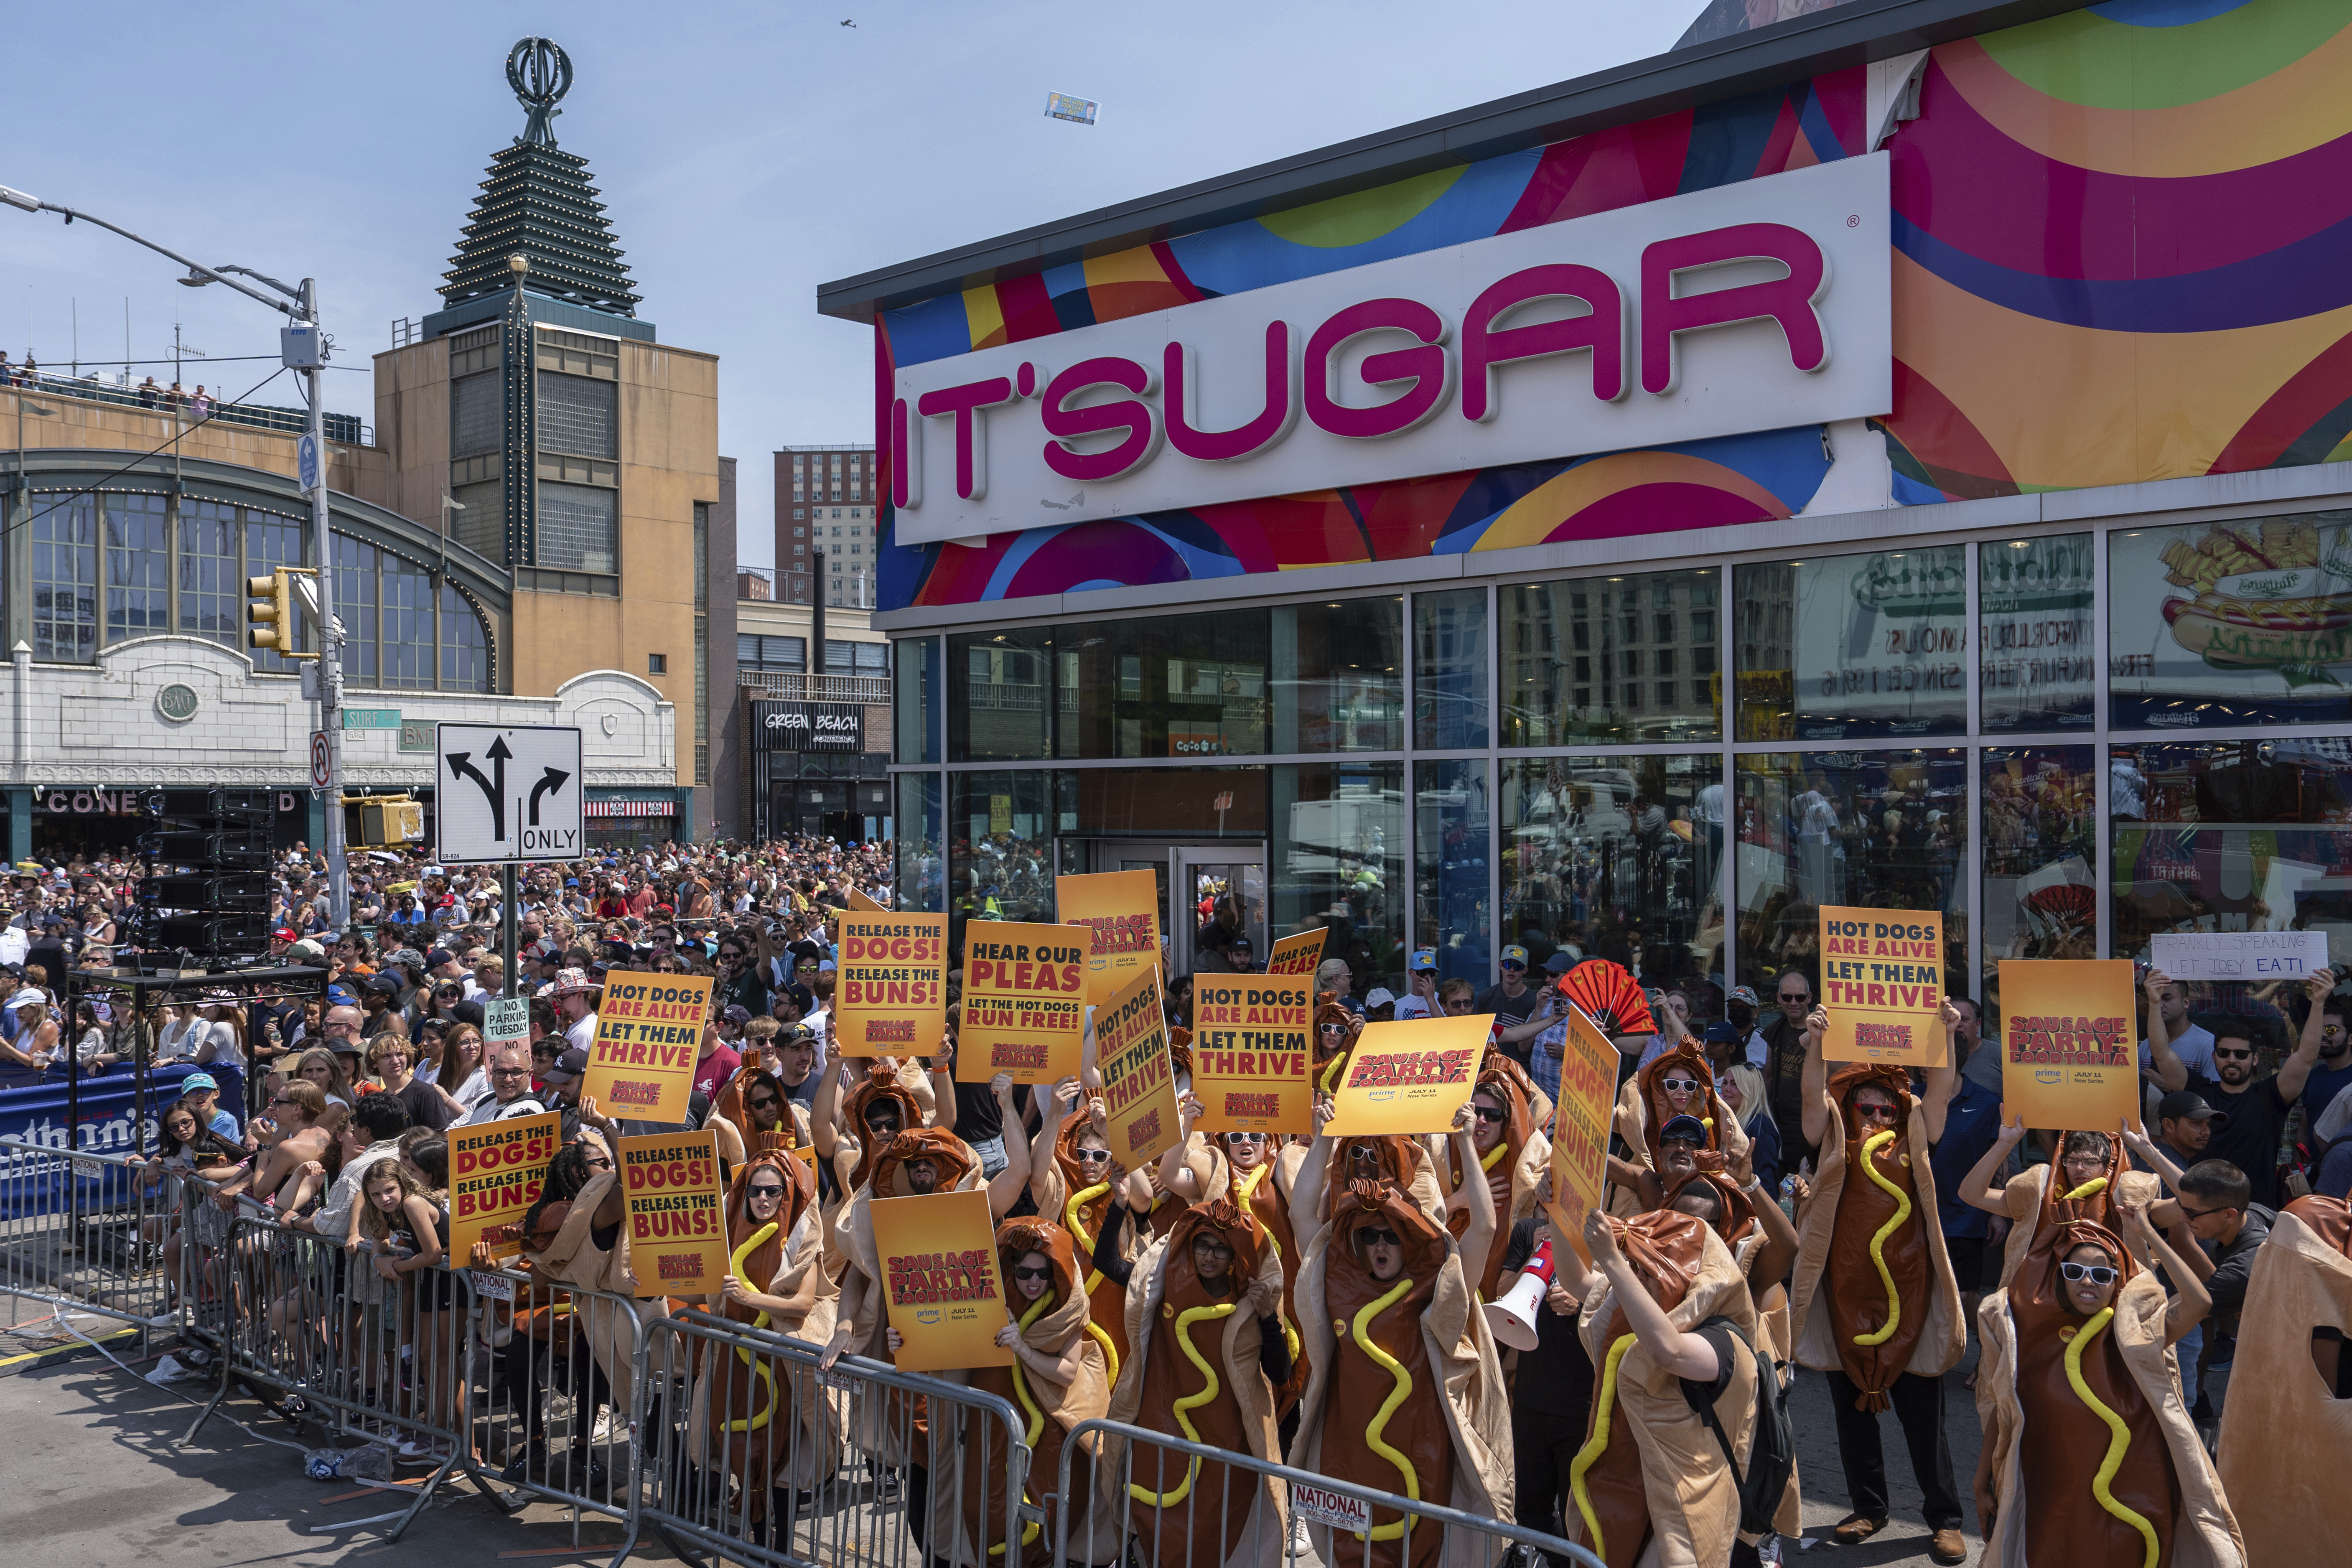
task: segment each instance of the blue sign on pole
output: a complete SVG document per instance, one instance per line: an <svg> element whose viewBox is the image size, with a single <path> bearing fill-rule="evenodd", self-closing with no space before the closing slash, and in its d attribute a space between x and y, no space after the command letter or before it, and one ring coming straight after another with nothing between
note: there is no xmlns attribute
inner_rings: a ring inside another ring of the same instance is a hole
<svg viewBox="0 0 2352 1568"><path fill-rule="evenodd" d="M298 476L300 488L306 491L315 490L320 483L320 452L318 443L311 436L305 434L298 440Z"/></svg>

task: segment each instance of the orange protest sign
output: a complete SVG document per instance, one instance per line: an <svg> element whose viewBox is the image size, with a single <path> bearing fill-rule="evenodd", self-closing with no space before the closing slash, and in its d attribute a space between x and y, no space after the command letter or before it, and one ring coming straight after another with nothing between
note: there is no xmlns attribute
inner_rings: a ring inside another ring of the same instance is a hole
<svg viewBox="0 0 2352 1568"><path fill-rule="evenodd" d="M1156 965L1122 985L1096 1012L1096 1050L1113 1156L1124 1168L1136 1169L1164 1153L1178 1142L1178 1112L1160 975Z"/></svg>
<svg viewBox="0 0 2352 1568"><path fill-rule="evenodd" d="M862 913L887 912L886 908L858 889L853 888L849 890L847 910L851 913Z"/></svg>
<svg viewBox="0 0 2352 1568"><path fill-rule="evenodd" d="M1256 1131L1284 1133L1312 1131L1312 1089L1307 1079L1314 992L1311 973L1258 975L1196 974L1193 979L1192 1090L1204 1108L1196 1127L1202 1131Z"/></svg>
<svg viewBox="0 0 2352 1568"><path fill-rule="evenodd" d="M2012 1120L2021 1114L2027 1127L2060 1131L2113 1131L2126 1121L2137 1125L2140 1116L2132 963L2125 959L2106 960L2002 960L2000 963L2003 1113Z"/></svg>
<svg viewBox="0 0 2352 1568"><path fill-rule="evenodd" d="M1083 928L1041 923L974 921L966 926L964 982L955 1067L958 1081L986 1082L1000 1071L1010 1072L1016 1082L1050 1083L1078 1073L1083 1043L1086 964L1090 934Z"/></svg>
<svg viewBox="0 0 2352 1568"><path fill-rule="evenodd" d="M995 1343L995 1335L1012 1321L997 1258L987 1192L969 1191L867 1201L877 1256L883 1272L888 1324L901 1334L902 1345L892 1360L901 1371L937 1371L1013 1364L1014 1352Z"/></svg>
<svg viewBox="0 0 2352 1568"><path fill-rule="evenodd" d="M699 1046L715 982L714 977L614 972L607 975L582 1092L608 1116L662 1123L685 1123Z"/></svg>
<svg viewBox="0 0 2352 1568"><path fill-rule="evenodd" d="M715 1132L705 1131L618 1139L616 1152L625 1198L637 1298L717 1294L730 1262Z"/></svg>
<svg viewBox="0 0 2352 1568"><path fill-rule="evenodd" d="M1554 1231L1591 1267L1591 1259L1580 1234L1588 1212L1604 1207L1608 1152L1616 1096L1620 1054L1607 1036L1573 1003L1568 1011L1551 1136L1553 1192L1549 1210Z"/></svg>
<svg viewBox="0 0 2352 1568"><path fill-rule="evenodd" d="M1826 1060L1862 1061L1925 1068L1948 1065L1948 1037L1940 1018L1944 998L1942 917L1937 913L1823 905L1820 910L1822 1001L1831 1019L1822 1051Z"/></svg>
<svg viewBox="0 0 2352 1568"><path fill-rule="evenodd" d="M929 1056L938 1049L945 1036L948 916L853 911L841 916L840 954L834 1003L833 1049L840 1056Z"/></svg>
<svg viewBox="0 0 2352 1568"><path fill-rule="evenodd" d="M1150 869L1058 877L1056 880L1056 914L1059 923L1086 927L1090 932L1086 1001L1098 1006L1141 971L1157 968L1160 962L1158 879Z"/></svg>
<svg viewBox="0 0 2352 1568"><path fill-rule="evenodd" d="M551 1112L447 1129L448 1193L450 1225L449 1252L453 1267L465 1267L476 1243L489 1227L519 1222L540 1194L546 1169L561 1144L559 1116ZM515 1257L520 1250L519 1240L493 1244L493 1256L502 1258Z"/></svg>
<svg viewBox="0 0 2352 1568"><path fill-rule="evenodd" d="M1451 1132L1455 1113L1470 1099L1493 1022L1487 1016L1471 1016L1368 1024L1360 1035L1334 1098L1334 1113L1323 1130L1333 1136Z"/></svg>
<svg viewBox="0 0 2352 1568"><path fill-rule="evenodd" d="M1303 974L1311 976L1318 966L1329 934L1327 929L1299 932L1277 938L1269 955L1266 973L1277 975Z"/></svg>

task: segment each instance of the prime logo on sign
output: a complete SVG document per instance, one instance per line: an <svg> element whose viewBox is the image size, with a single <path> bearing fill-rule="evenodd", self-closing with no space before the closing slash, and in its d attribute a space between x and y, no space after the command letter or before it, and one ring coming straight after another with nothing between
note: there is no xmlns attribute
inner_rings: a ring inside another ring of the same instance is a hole
<svg viewBox="0 0 2352 1568"><path fill-rule="evenodd" d="M898 542L915 543L1885 414L1892 401L1888 157L1877 153L1499 236L897 369L887 430Z"/></svg>
<svg viewBox="0 0 2352 1568"><path fill-rule="evenodd" d="M577 858L583 841L581 732L576 727L509 727L443 723L436 730L436 795L437 852L444 863L486 863Z"/></svg>

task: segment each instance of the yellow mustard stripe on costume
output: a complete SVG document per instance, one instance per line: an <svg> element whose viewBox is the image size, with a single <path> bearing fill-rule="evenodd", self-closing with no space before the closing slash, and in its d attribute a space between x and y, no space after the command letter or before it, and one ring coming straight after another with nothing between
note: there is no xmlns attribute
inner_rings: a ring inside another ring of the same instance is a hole
<svg viewBox="0 0 2352 1568"><path fill-rule="evenodd" d="M1230 1302L1188 1309L1179 1315L1173 1327L1179 1347L1205 1377L1205 1386L1198 1393L1173 1400L1171 1410L1187 1439L1197 1444L1202 1439L1189 1417L1189 1411L1214 1400L1221 1391L1221 1382L1213 1366L1201 1355L1190 1338L1189 1328L1197 1321L1223 1319L1236 1310L1237 1302ZM1176 1506L1189 1494L1200 1465L1198 1457L1189 1458L1183 1482L1165 1495L1131 1482L1128 1489L1135 1500L1160 1509Z"/></svg>
<svg viewBox="0 0 2352 1568"><path fill-rule="evenodd" d="M1394 1385L1365 1431L1366 1445L1402 1472L1407 1499L1420 1500L1418 1475L1408 1456L1385 1442L1383 1436L1388 1420L1412 1392L1412 1381L1401 1363L1370 1339L1366 1330L1370 1321L1409 1293L1414 1282L1407 1276L1387 1293L1366 1305L1355 1315L1351 1333L1357 1346L1391 1375ZM1412 1516L1408 1514L1391 1523L1374 1527L1368 1532L1353 1532L1358 1539L1392 1540L1402 1536Z"/></svg>
<svg viewBox="0 0 2352 1568"><path fill-rule="evenodd" d="M1325 1069L1319 1081L1319 1088L1326 1093L1335 1093L1336 1089L1332 1080L1334 1076L1339 1072L1348 1059L1348 1052L1342 1051Z"/></svg>
<svg viewBox="0 0 2352 1568"><path fill-rule="evenodd" d="M1043 1429L1045 1416L1031 1393L1023 1367L1016 1353L1012 1368L1013 1381L1016 1394L1028 1419L1024 1444L1034 1450ZM1049 1293L1041 1296L1020 1319L1017 1326L1024 1331L1054 1300ZM1039 1526L1033 1521L1024 1524L1022 1544L1026 1547L1034 1542L1039 1532ZM988 1553L992 1557L1003 1554L1006 1547L1001 1542L989 1547Z"/></svg>
<svg viewBox="0 0 2352 1568"><path fill-rule="evenodd" d="M1066 1226L1082 1249L1082 1255L1090 1260L1096 1238L1086 1230L1081 1216L1083 1206L1110 1190L1110 1184L1107 1181L1074 1193L1066 1205ZM1115 1387L1119 1369L1119 1359L1114 1343L1106 1331L1089 1318L1087 1331L1102 1349L1107 1362L1107 1381ZM1090 1269L1082 1288L1090 1296L1105 1280L1099 1269Z"/></svg>
<svg viewBox="0 0 2352 1568"><path fill-rule="evenodd" d="M1238 1189L1238 1202L1240 1206L1246 1208L1259 1182L1272 1168L1271 1164L1261 1164L1251 1172ZM1301 1342L1297 1330L1287 1316L1278 1310L1277 1315L1293 1363L1297 1363ZM1266 1238L1277 1263L1281 1261L1282 1254L1278 1240L1269 1228Z"/></svg>
<svg viewBox="0 0 2352 1568"><path fill-rule="evenodd" d="M748 1348L739 1346L735 1352L745 1364L752 1367L755 1378L767 1384L767 1397L762 1411L754 1418L727 1421L724 1427L730 1432L748 1432L761 1429L768 1425L774 1411L776 1400L773 1371L764 1360L755 1363ZM778 1232L779 1223L771 1222L757 1231L731 1255L730 1272L740 1280L748 1257ZM767 1328L771 1321L769 1313L762 1309L757 1315L751 1326L756 1329Z"/></svg>
<svg viewBox="0 0 2352 1568"><path fill-rule="evenodd" d="M1494 1168L1508 1152L1508 1146L1507 1142L1498 1142L1495 1149L1482 1158L1480 1163L1482 1170L1491 1173Z"/></svg>
<svg viewBox="0 0 2352 1568"><path fill-rule="evenodd" d="M2069 1202L2081 1201L2102 1192L2108 1187L2108 1178L2102 1176L2087 1182L2063 1194L2061 1200Z"/></svg>
<svg viewBox="0 0 2352 1568"><path fill-rule="evenodd" d="M1895 1133L1885 1130L1867 1138L1861 1148L1861 1165L1870 1179L1896 1200L1896 1213L1874 1235L1868 1250L1885 1286L1888 1300L1888 1319L1879 1329L1854 1336L1856 1345L1875 1346L1886 1342L1895 1333L1901 1319L1901 1300L1892 1275L1884 1258L1884 1245L1910 1217L1913 1206L1908 1194L1891 1181L1875 1166L1872 1156L1880 1148L1895 1141Z"/></svg>
<svg viewBox="0 0 2352 1568"><path fill-rule="evenodd" d="M2159 1553L2159 1540L2149 1521L2114 1498L2110 1488L2130 1444L2130 1431L2123 1419L2096 1397L2080 1371L2084 1348L2108 1326L2115 1315L2113 1307L2106 1307L2088 1320L2069 1343L2064 1361L2068 1380L2079 1398L2106 1425L2111 1434L2108 1447L2093 1481L2093 1493L2104 1510L2134 1527L2143 1537L2145 1547L2143 1568L2155 1568Z"/></svg>
<svg viewBox="0 0 2352 1568"><path fill-rule="evenodd" d="M1570 1471L1571 1493L1591 1536L1593 1553L1605 1559L1606 1548L1601 1526L1593 1510L1585 1477L1607 1449L1621 1362L1637 1341L1630 1331L1615 1340L1607 1354L1594 1409L1593 1434L1573 1459Z"/></svg>

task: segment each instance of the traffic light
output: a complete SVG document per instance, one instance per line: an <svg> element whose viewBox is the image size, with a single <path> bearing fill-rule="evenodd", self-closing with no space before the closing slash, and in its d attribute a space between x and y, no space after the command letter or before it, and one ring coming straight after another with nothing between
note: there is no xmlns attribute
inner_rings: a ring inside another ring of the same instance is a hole
<svg viewBox="0 0 2352 1568"><path fill-rule="evenodd" d="M258 602L248 605L248 647L273 651L287 658L316 658L315 654L297 653L294 648L298 630L294 605L294 578L313 574L303 568L278 568L268 576L248 577L248 597Z"/></svg>

